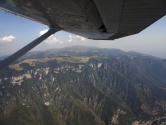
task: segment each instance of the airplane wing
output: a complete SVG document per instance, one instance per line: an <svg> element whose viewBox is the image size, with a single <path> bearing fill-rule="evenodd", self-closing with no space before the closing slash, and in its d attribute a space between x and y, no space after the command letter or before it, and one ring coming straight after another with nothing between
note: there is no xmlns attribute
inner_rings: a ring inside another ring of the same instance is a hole
<svg viewBox="0 0 166 125"><path fill-rule="evenodd" d="M166 14L166 0L0 0L0 8L7 12L27 18L47 25L52 28L59 30L63 30L69 32L88 38L92 39L107 40L111 40L119 38L138 33L162 17Z"/></svg>

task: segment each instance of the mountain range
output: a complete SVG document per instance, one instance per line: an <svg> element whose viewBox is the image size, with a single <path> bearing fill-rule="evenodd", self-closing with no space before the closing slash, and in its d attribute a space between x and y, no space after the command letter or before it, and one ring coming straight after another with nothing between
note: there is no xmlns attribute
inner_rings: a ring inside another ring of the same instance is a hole
<svg viewBox="0 0 166 125"><path fill-rule="evenodd" d="M30 52L8 67L0 71L0 124L3 125L151 125L154 120L166 116L166 59L163 59L155 57L134 52L126 52L116 49L102 49L93 47L77 46L60 49L53 49L41 52Z"/></svg>

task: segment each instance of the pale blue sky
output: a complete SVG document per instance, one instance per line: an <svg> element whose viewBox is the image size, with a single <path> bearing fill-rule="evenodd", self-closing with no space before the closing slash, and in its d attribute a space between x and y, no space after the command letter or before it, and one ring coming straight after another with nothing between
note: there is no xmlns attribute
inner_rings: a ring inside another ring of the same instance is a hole
<svg viewBox="0 0 166 125"><path fill-rule="evenodd" d="M61 31L57 33L53 36L36 47L32 50L43 50L51 48L59 48L69 46L78 45L93 46L105 48L116 48L121 49L127 51L134 51L152 55L160 57L166 58L166 16L161 19L153 24L149 27L138 34L131 36L126 37L112 41L106 41L100 40L98 41L94 40L84 39L75 35L65 32ZM41 31L48 29L48 27L44 25L21 17L6 13L0 10L0 56L11 54L30 42L35 39L39 36Z"/></svg>

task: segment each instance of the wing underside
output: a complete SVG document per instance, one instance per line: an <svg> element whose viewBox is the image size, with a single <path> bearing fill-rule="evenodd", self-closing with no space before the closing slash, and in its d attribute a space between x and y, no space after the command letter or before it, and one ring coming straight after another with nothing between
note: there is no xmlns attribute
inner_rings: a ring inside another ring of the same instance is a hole
<svg viewBox="0 0 166 125"><path fill-rule="evenodd" d="M111 40L138 33L162 17L166 14L166 0L4 0L0 2L0 8L7 12L12 13L16 15L22 16L29 19L34 20L49 26L49 27L69 32L80 35L87 38L94 39L98 39Z"/></svg>

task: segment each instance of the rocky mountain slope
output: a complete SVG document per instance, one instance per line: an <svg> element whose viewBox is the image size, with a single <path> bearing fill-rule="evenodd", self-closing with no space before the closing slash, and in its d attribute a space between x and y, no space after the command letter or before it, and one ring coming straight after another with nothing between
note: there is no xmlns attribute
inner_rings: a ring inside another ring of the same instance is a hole
<svg viewBox="0 0 166 125"><path fill-rule="evenodd" d="M50 50L43 52L30 53L25 56L14 64L0 71L0 124L3 125L77 125L114 125L149 124L156 118L164 116L166 112L166 60L153 57L132 52L124 52L120 50L104 49L81 47L74 47L56 50Z"/></svg>

